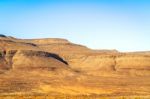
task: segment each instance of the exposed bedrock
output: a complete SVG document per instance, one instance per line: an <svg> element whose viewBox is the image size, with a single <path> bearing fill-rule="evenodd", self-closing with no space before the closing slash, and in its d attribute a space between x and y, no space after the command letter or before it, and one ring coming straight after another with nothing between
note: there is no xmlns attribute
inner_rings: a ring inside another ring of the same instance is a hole
<svg viewBox="0 0 150 99"><path fill-rule="evenodd" d="M115 55L93 55L89 56L85 55L77 55L73 57L65 56L64 56L65 58L68 62L71 67L79 70L88 71L103 71L108 72L112 71L119 72L133 72L137 71L139 74L140 70L142 74L146 73L150 74L150 55L144 55L128 54L117 54Z"/></svg>
<svg viewBox="0 0 150 99"><path fill-rule="evenodd" d="M66 68L68 64L68 63L61 58L61 57L56 54L40 51L26 50L25 50L9 50L5 52L1 52L2 54L0 58L0 65L1 69L29 69L46 69L44 68L48 69L61 68Z"/></svg>
<svg viewBox="0 0 150 99"><path fill-rule="evenodd" d="M137 71L142 73L142 74L146 73L150 73L150 52L146 52L126 53L121 53L115 50L93 50L84 46L71 43L68 40L55 38L39 39L17 39L10 37L9 37L4 36L0 37L0 50L2 50L0 53L0 68L10 69L10 68L14 69L37 68L50 68L48 67L56 68L67 67L78 70L79 71L93 71L99 73L102 71L108 72L108 73L112 71L115 72L124 72Z"/></svg>

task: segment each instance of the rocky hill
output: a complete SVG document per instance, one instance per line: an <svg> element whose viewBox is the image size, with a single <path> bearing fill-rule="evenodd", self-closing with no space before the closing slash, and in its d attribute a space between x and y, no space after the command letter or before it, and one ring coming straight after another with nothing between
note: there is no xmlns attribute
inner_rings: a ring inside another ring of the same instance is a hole
<svg viewBox="0 0 150 99"><path fill-rule="evenodd" d="M94 94L99 95L108 95L112 96L117 95L150 95L150 51L144 52L135 52L125 53L119 52L115 50L94 50L81 45L71 43L68 40L56 38L36 39L19 39L12 37L8 37L4 35L0 35L0 95L9 94L43 94L58 95L62 94L71 95L90 95Z"/></svg>

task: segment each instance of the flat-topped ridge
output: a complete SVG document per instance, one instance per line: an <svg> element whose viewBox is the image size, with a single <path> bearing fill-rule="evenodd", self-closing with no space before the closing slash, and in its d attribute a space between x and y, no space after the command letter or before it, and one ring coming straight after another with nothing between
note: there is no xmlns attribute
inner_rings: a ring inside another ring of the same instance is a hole
<svg viewBox="0 0 150 99"><path fill-rule="evenodd" d="M59 43L60 44L66 44L70 43L68 40L59 38L42 38L40 39L23 39L26 41L32 42L32 43L40 45L53 44L54 43L55 44Z"/></svg>

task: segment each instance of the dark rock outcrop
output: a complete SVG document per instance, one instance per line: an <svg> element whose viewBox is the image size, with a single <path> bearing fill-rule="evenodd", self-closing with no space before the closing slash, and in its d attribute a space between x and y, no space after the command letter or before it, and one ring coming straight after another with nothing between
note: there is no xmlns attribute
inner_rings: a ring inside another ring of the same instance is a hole
<svg viewBox="0 0 150 99"><path fill-rule="evenodd" d="M0 37L8 37L2 34L0 34Z"/></svg>

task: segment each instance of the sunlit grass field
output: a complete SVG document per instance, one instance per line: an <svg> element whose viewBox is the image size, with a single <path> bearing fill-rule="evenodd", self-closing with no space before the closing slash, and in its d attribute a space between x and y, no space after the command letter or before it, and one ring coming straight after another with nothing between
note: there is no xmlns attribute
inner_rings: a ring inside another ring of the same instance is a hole
<svg viewBox="0 0 150 99"><path fill-rule="evenodd" d="M84 95L76 96L66 95L62 95L58 96L60 95L56 96L44 95L36 95L38 96L34 95L5 95L7 96L3 95L5 96L0 96L0 99L150 99L150 96L105 96L91 95L92 96Z"/></svg>

